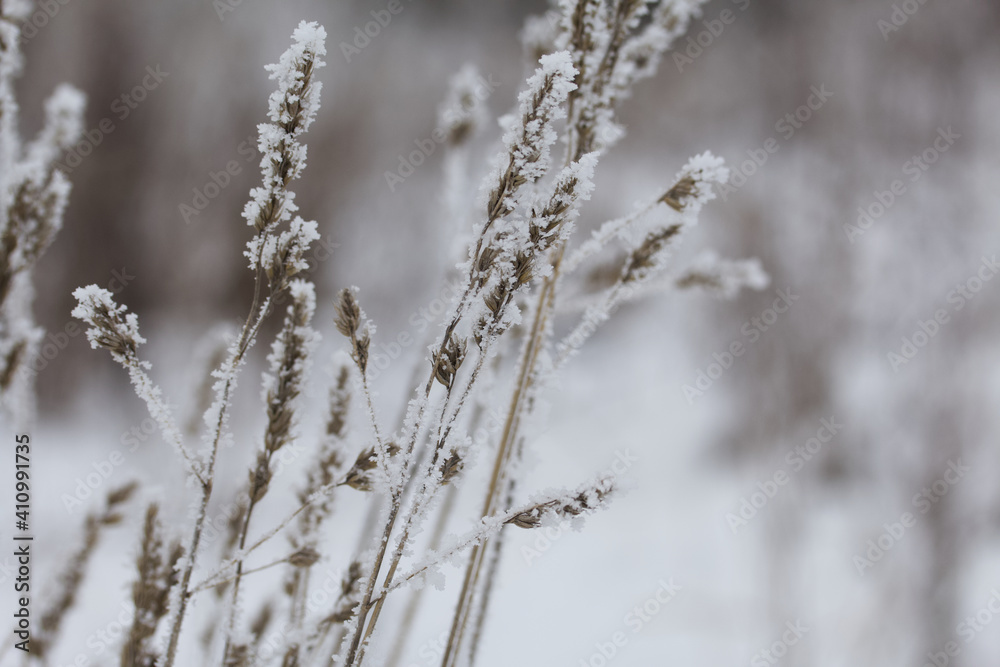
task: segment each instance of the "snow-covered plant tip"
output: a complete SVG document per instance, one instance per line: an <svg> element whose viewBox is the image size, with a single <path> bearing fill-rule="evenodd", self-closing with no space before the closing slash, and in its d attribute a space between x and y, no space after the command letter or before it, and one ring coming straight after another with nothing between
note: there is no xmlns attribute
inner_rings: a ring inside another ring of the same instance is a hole
<svg viewBox="0 0 1000 667"><path fill-rule="evenodd" d="M332 305L333 326L314 325L315 289L303 276L304 254L318 237L317 224L298 218L291 183L303 174L307 149L302 141L319 108L325 30L304 22L292 33L293 44L269 70L278 87L269 99L269 122L259 126L262 181L243 211L250 233L245 254L254 280L253 298L242 329L229 338L210 377L200 444L188 443L144 360L138 319L95 285L78 289L75 315L86 322L91 346L105 349L123 366L189 478L185 493L194 509L185 533L171 536L151 504L142 531L134 591L135 617L122 645L122 665L358 665L399 663L424 582L444 583L445 564L463 568L453 616L441 622L448 635L442 667L475 662L505 531L582 518L608 505L617 490L615 477L596 477L570 489L522 494L518 480L523 451L532 446L532 413L553 376L622 302L658 291L697 288L724 297L767 283L757 261L731 261L704 254L693 267L668 273L670 253L728 174L721 160L706 152L689 160L635 211L601 225L583 241L573 233L592 193L600 158L624 135L615 111L639 80L652 76L664 54L700 10L700 0L560 0L561 22L532 22L524 37L538 62L503 125L500 148L480 189L471 219L460 205L468 138L482 128L485 111L471 102L467 90L476 73L465 67L454 81L442 116L449 119L444 202L467 240L451 280L462 286L431 340L403 416L395 425L379 414L374 396L393 389L374 385L369 359L377 334L356 287L341 290ZM273 315L282 317L266 360L260 430L250 435L230 423L235 385L265 323ZM209 507L229 444L250 437L256 443L226 540L207 540ZM323 328L343 342L324 415L326 431L312 439L302 429L311 361L320 337ZM372 506L359 540L331 528L344 493ZM279 457L289 448L308 453L304 480L292 495L274 484ZM313 603L319 562L343 554L339 594L320 607ZM285 567L284 585L272 593L256 590L257 572ZM262 505L290 500L294 506L278 510L283 520L261 527ZM579 321L555 322L580 311L562 307L566 293L585 304ZM467 523L459 537L442 537L451 518ZM496 429L481 428L486 413L503 415ZM409 588L409 614L396 599ZM79 578L67 584L72 602Z"/></svg>

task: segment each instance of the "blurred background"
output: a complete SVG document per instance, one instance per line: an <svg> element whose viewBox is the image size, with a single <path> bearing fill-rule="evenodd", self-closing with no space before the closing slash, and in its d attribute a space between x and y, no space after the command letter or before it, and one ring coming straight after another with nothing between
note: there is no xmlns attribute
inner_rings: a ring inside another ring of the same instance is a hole
<svg viewBox="0 0 1000 667"><path fill-rule="evenodd" d="M773 284L728 302L688 293L664 293L622 309L562 377L529 454L524 490L576 483L628 452L633 490L576 531L540 544L534 532L514 533L508 540L479 664L599 664L600 646L621 630L627 637L610 664L895 665L989 665L1000 655L1000 582L1000 453L996 439L1000 400L1000 279L996 281L1000 202L1000 5L986 2L711 0L702 19L734 18L715 33L698 19L661 68L620 110L629 135L600 163L596 193L579 224L592 228L658 193L691 155L711 149L743 177L705 210L676 261L712 247L726 257L759 257ZM133 2L67 2L26 44L27 67L18 87L24 135L38 131L42 101L61 80L86 91L88 131L109 117L114 127L72 171L73 191L63 230L37 269L36 317L51 333L65 330L75 287L93 282L108 288L139 315L156 377L180 403L198 373L199 340L216 323L244 317L253 285L242 252L248 230L239 213L259 174L254 142L272 86L262 66L276 60L300 19L320 21L329 32L322 107L308 137L309 165L295 188L303 217L318 220L326 245L311 258L327 352L337 347L330 301L340 288L356 284L383 343L412 328L413 316L438 298L455 228L443 216L441 147L391 190L385 175L434 131L449 77L469 62L497 85L485 102L490 120L476 138L467 170L476 185L496 150L498 115L508 112L530 69L519 35L526 17L547 11L545 2L411 1L361 49L346 48L383 2ZM50 539L40 567L56 568L95 495L71 513L60 496L146 418L123 373L78 335L38 374L40 470L53 494L37 501L39 539ZM131 532L106 546L99 565L115 575L88 585L85 610L70 622L81 644L59 647L57 664L97 654L85 639L117 614L129 581L120 578L134 551ZM433 665L452 597L434 592L405 652L403 665ZM164 485L179 472L157 435L113 473ZM400 413L419 346L411 347L377 378L378 403L387 420ZM671 579L681 590L638 624L625 620ZM254 421L258 390L248 373L238 413ZM205 189L233 161L226 186ZM146 79L144 100L121 99ZM808 629L790 646L787 623ZM734 341L746 352L721 363ZM233 489L243 480L243 466L233 463ZM771 309L782 295L792 305L783 313Z"/></svg>

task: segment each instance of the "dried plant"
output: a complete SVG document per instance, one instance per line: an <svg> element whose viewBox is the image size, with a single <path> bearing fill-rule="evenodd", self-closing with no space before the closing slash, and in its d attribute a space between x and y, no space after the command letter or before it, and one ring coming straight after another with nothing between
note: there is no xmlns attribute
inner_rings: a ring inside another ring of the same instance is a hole
<svg viewBox="0 0 1000 667"><path fill-rule="evenodd" d="M121 651L121 665L151 667L155 664L156 654L151 641L159 624L167 616L169 591L176 583L176 569L183 552L180 542L174 542L167 550L162 539L163 528L158 519L158 506L154 503L148 507L143 528L140 554L136 564L138 576L132 588L132 599L134 610L132 625Z"/></svg>
<svg viewBox="0 0 1000 667"><path fill-rule="evenodd" d="M304 172L306 149L301 142L318 110L325 31L316 24L303 23L294 31L292 46L269 71L279 85L268 101L270 122L259 126L262 181L242 213L252 231L245 254L254 277L254 295L244 324L219 359L204 419L202 446L195 451L185 440L139 352L143 343L136 316L95 285L78 289L75 315L88 324L87 338L122 366L186 470L196 511L183 544L168 548L155 504L147 512L133 593L135 620L122 649L122 665L180 666L191 599L213 589L221 607L201 634L205 665L361 665L372 642L405 642L406 624L395 631L379 626L382 610L397 589L439 574L441 564L465 557L467 561L442 666L474 661L506 525L530 530L554 521L580 518L606 506L617 488L613 477L598 477L573 489L519 500L518 461L532 442L529 417L552 376L621 304L667 285L673 290L699 288L729 298L744 287L760 288L766 280L756 261L727 261L706 255L681 273L666 274L670 253L728 175L722 161L708 153L693 157L635 212L599 226L589 239L575 244L575 228L592 193L599 160L624 135L615 111L637 82L653 75L663 55L701 9L699 0L561 0L561 20L543 31L537 21L526 34L526 49L539 57L513 112L503 120L502 148L480 190L474 229L455 279L462 285L432 344L398 428L386 429L373 399L370 359L376 329L363 312L357 288L343 289L335 299L333 325L346 342L347 355L339 357L325 417L325 432L315 440L295 508L272 527L256 533L256 507L272 502L275 456L309 439L301 430L307 374L320 335L313 329L314 287L303 275L305 253L318 236L316 223L298 218L290 184ZM212 565L203 538L223 445L235 437L229 418L237 380L264 323L284 302L288 304L268 356L263 385L263 427L221 558ZM360 493L376 518L341 571L340 593L317 612L308 602L317 563L330 558L342 532L328 529L337 493ZM454 168L485 113L470 93L474 72L465 69L453 81L445 111L447 188L463 182ZM467 534L439 547L444 519L460 508L453 491L480 455L493 452L490 472ZM554 337L564 293L592 291L582 267L616 251L623 258L564 339ZM252 615L245 613L244 593L254 573L280 566L287 569L282 590ZM484 441L469 437L487 404L486 386L507 394L501 405L489 405L503 417L499 430ZM284 532L290 549L281 557L257 563L258 549ZM278 650L265 657L261 638L278 617L285 620ZM435 536L429 548L417 538L436 512ZM445 193L450 214L460 216L456 193ZM352 424L352 403L364 421Z"/></svg>
<svg viewBox="0 0 1000 667"><path fill-rule="evenodd" d="M27 422L33 411L31 399L36 360L43 331L34 324L31 308L34 293L31 278L31 271L60 230L70 190L69 180L56 167L57 160L81 135L85 99L81 93L67 84L59 86L45 104L45 124L35 140L24 146L18 132L18 106L12 85L24 66L20 46L20 27L34 8L28 0L1 0L0 5L0 414L15 423Z"/></svg>
<svg viewBox="0 0 1000 667"><path fill-rule="evenodd" d="M58 580L59 586L56 596L42 614L36 636L31 646L33 654L40 660L44 660L50 648L58 637L65 617L77 601L78 593L84 579L87 567L97 547L103 529L120 523L123 517L121 512L122 506L135 494L137 484L133 482L111 491L106 497L104 511L88 514L84 521L84 533L83 542L68 560L64 569Z"/></svg>

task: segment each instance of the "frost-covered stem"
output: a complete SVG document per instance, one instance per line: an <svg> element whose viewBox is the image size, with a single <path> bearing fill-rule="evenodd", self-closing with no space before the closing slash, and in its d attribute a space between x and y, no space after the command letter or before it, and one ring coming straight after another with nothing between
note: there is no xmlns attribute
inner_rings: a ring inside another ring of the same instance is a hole
<svg viewBox="0 0 1000 667"><path fill-rule="evenodd" d="M291 627L296 628L300 633L306 616L306 605L311 576L311 567L296 568L292 585L289 621ZM295 642L290 642L286 654L286 659L293 657L295 666L301 663L301 634Z"/></svg>
<svg viewBox="0 0 1000 667"><path fill-rule="evenodd" d="M272 78L278 80L278 87L269 98L269 116L272 123L259 125L259 146L263 155L261 162L262 187L254 189L242 215L256 231L245 252L256 275L253 302L237 343L221 369L217 392L218 414L211 427L205 476L184 570L178 590L177 606L162 667L174 667L180 634L191 594L190 586L212 491L219 446L225 429L232 393L239 370L270 307L271 299L287 287L287 278L302 268L302 254L315 234L315 228L297 218L291 222L291 230L274 239L272 235L278 224L289 219L296 209L292 194L287 188L291 180L298 177L304 168L305 148L296 139L309 128L319 106L320 84L312 82L314 71L325 64L320 57L325 54L325 31L319 24L302 22L292 34L293 44L281 57L278 64L267 66ZM266 276L269 296L261 300Z"/></svg>
<svg viewBox="0 0 1000 667"><path fill-rule="evenodd" d="M499 532L504 526L512 525L529 530L543 525L543 521L551 517L569 518L596 511L615 489L613 476L604 476L568 492L552 493L536 498L520 506L485 516L480 520L480 524L441 553L437 553L402 576L391 586L380 592L376 599L382 599L388 594L429 570L440 565L472 545L483 545L489 537Z"/></svg>
<svg viewBox="0 0 1000 667"><path fill-rule="evenodd" d="M591 238L582 244L568 256L561 271L564 276L572 273L585 261L599 252L619 234L633 225L657 206L660 200L649 202L626 216L603 223L598 230L594 231Z"/></svg>
<svg viewBox="0 0 1000 667"><path fill-rule="evenodd" d="M358 539L356 548L359 552L363 550L365 545L371 542L379 528L378 519L381 513L381 498L377 497L370 502ZM310 655L305 664L312 664L315 655L311 655L320 651L325 643L333 624L325 624L322 629L317 631L315 640L311 642ZM331 652L326 663L327 667L333 667L335 660L338 656L338 650L342 648L347 631L343 624L340 624L333 643L335 650ZM407 462L403 461L405 483L404 481L403 493L407 492L412 485L413 476L407 477L405 473ZM413 370L411 384L419 386L420 374L420 369L417 365ZM407 422L407 408L404 406L400 421Z"/></svg>
<svg viewBox="0 0 1000 667"><path fill-rule="evenodd" d="M436 447L432 455L421 490L412 500L407 511L401 535L397 540L391 559L390 564L382 583L383 589L390 585L410 536L416 514L424 507L423 500L426 496L427 484L432 474L439 455L440 448ZM363 641L367 641L373 632L384 602L384 596L373 607L370 619L364 633ZM439 419L443 420L453 388L449 386L442 407L442 413ZM364 658L365 644L361 645L358 657L359 665Z"/></svg>
<svg viewBox="0 0 1000 667"><path fill-rule="evenodd" d="M345 288L340 292L336 305L336 314L335 323L338 331L348 339L351 344L351 357L358 370L363 394L365 398L367 413L376 441L375 451L380 472L388 477L389 454L387 450L387 444L382 437L372 395L368 381L367 369L371 339L370 334L371 329L355 295L356 288Z"/></svg>
<svg viewBox="0 0 1000 667"><path fill-rule="evenodd" d="M386 444L381 434L376 413L372 394L366 373L361 373L361 380L362 390L366 400L366 405L368 417L374 433L379 451L383 453L383 458L387 458L388 454L386 448Z"/></svg>
<svg viewBox="0 0 1000 667"><path fill-rule="evenodd" d="M130 378L140 396L146 401L150 414L161 421L161 429L164 429L164 435L174 436L171 443L182 457L190 473L204 485L202 473L197 464L181 440L180 434L170 417L169 410L160 398L149 376L143 369L137 359L131 358L127 367Z"/></svg>
<svg viewBox="0 0 1000 667"><path fill-rule="evenodd" d="M508 460L513 449L513 442L516 435L516 426L520 419L523 404L533 380L535 363L544 341L544 333L547 329L548 305L552 303L559 263L564 245L557 250L557 258L553 265L553 274L546 278L540 291L530 332L522 351L517 381L505 421L483 509L483 517L494 513L498 504ZM483 558L483 548L479 545L474 545L460 593L441 667L453 667L458 659L458 654L478 580Z"/></svg>
<svg viewBox="0 0 1000 667"><path fill-rule="evenodd" d="M223 652L223 665L229 661L235 627L239 599L240 585L242 581L244 559L240 556L237 560L235 573L228 581L234 581L230 599L230 611L228 619ZM238 544L238 553L242 553L245 547L246 540L251 514L256 503L252 498L244 514L240 530Z"/></svg>
<svg viewBox="0 0 1000 667"><path fill-rule="evenodd" d="M192 588L191 594L218 585L213 581L235 566L261 546L272 539L308 508L330 493L336 488L345 484L345 478L342 477L339 481L320 488L307 500L249 546L221 565L212 573Z"/></svg>
<svg viewBox="0 0 1000 667"><path fill-rule="evenodd" d="M164 438L182 458L189 474L204 485L205 479L199 466L188 452L168 406L163 401L160 389L154 384L146 371L151 364L139 360L138 347L147 341L139 333L138 319L135 313L127 313L127 307L115 302L112 293L93 285L76 289L73 294L79 304L72 310L72 315L90 325L85 335L94 349L102 348L108 350L113 360L118 363L128 372L131 383L137 395L146 405L150 416L155 420Z"/></svg>
<svg viewBox="0 0 1000 667"><path fill-rule="evenodd" d="M439 427L434 449L431 453L431 458L421 478L421 488L415 495L408 508L401 537L397 541L387 573L383 581L382 588L388 587L401 559L415 521L433 497L440 484L436 484L433 475L446 445L449 434L477 380L488 354L488 349L484 349L480 354L475 367L451 416L446 419L449 404L454 387L448 386L438 421ZM365 637L370 636L381 609L384 597L375 605Z"/></svg>
<svg viewBox="0 0 1000 667"><path fill-rule="evenodd" d="M314 285L304 280L293 280L289 285L292 302L287 311L282 328L275 341L269 356L270 372L264 379L266 410L268 418L261 448L249 476L249 503L244 513L238 541L239 554L243 552L254 508L266 495L272 475L271 464L274 455L294 438L296 405L309 359L309 354L318 337L310 326L315 307ZM237 613L243 563L241 556L237 563L232 592L231 609L223 659L228 662Z"/></svg>
<svg viewBox="0 0 1000 667"><path fill-rule="evenodd" d="M179 591L178 606L170 632L167 649L162 667L173 667L188 600L191 596L190 583L195 566L208 506L211 499L216 461L231 402L231 393L246 354L255 341L257 332L268 312L274 293L269 294L261 303L262 287L264 283L263 256L264 243L260 243L256 259L254 295L250 310L242 328L236 347L223 365L225 378L219 396L219 414L213 425L204 479L202 480L199 506L192 532Z"/></svg>
<svg viewBox="0 0 1000 667"><path fill-rule="evenodd" d="M180 587L178 606L171 628L168 644L163 663L164 667L172 667L176 656L176 652L181 629L186 610L187 602L190 595L188 588L194 567L196 551L200 543L201 535L207 510L208 498L210 494L211 483L209 480L203 488L202 497L191 538L190 543L192 549L188 553Z"/></svg>
<svg viewBox="0 0 1000 667"><path fill-rule="evenodd" d="M488 552L483 557L488 560L486 576L481 593L472 636L468 651L469 656L468 665L472 667L475 663L475 659L494 583L497 575L504 542L504 534L502 531L484 545L483 549ZM512 476L507 479L507 488L504 507L513 507L516 479ZM519 440L514 456L520 459L523 453L524 445L523 435Z"/></svg>
<svg viewBox="0 0 1000 667"><path fill-rule="evenodd" d="M393 649L386 663L386 667L395 667L402 658L402 654L411 631L419 609L424 589L420 588L413 591L405 609L402 620L395 633ZM437 517L428 547L431 550L437 550L444 535L448 520L455 507L458 494L456 486L450 485Z"/></svg>
<svg viewBox="0 0 1000 667"><path fill-rule="evenodd" d="M415 521L420 515L442 484L436 481L434 473L441 459L441 455L446 449L448 439L480 375L494 343L494 339L490 337L485 339L476 364L450 416L448 416L448 409L454 386L449 384L438 421L438 434L430 460L421 479L421 488L409 505L401 537L397 541L387 572L381 587L384 590L390 587L406 546ZM371 635L385 600L385 596L380 596L373 609L371 619L365 634L365 640ZM499 321L503 315L503 309L497 313L495 320Z"/></svg>
<svg viewBox="0 0 1000 667"><path fill-rule="evenodd" d="M358 652L365 629L365 625L372 598L393 529L402 504L403 487L408 476L413 450L416 444L427 401L430 397L431 389L434 385L434 368L424 387L423 398L412 425L412 433L403 456L403 485L394 485L390 486L389 512L382 530L382 536L369 574L365 583L365 591L358 606L357 621L344 664L354 666L356 657L360 664L361 657ZM458 324L458 315L457 313L445 333L450 334ZM440 352L443 353L447 346L448 336L441 344ZM471 292L471 286L465 293Z"/></svg>
<svg viewBox="0 0 1000 667"><path fill-rule="evenodd" d="M382 585L383 589L390 584L401 559L403 552L408 541L414 518L419 510L423 507L422 500L427 483L437 461L440 449L436 448L433 453L421 492L414 497L409 506L401 536L398 539L386 574ZM384 597L377 602L372 610L370 619L364 631L362 642L366 642L373 632L384 602ZM452 393L453 385L447 386L439 420L443 420ZM366 644L362 643L358 652L357 661L359 665L363 661ZM402 499L402 494L397 498L393 498L393 504L396 508L397 515ZM384 558L389 535L387 534L380 555ZM367 605L359 621L359 631L367 611ZM370 605L371 591L366 591L366 597L370 600L366 604ZM434 373L432 368L431 384L433 383ZM397 517L393 516L392 524ZM447 348L447 340L443 349Z"/></svg>
<svg viewBox="0 0 1000 667"><path fill-rule="evenodd" d="M189 600L192 594L190 587L191 578L195 567L208 507L213 489L214 474L218 451L224 429L231 399L230 395L245 354L256 337L256 333L267 313L270 301L269 297L263 303L255 319L248 319L243 329L235 352L227 361L226 366L228 370L220 396L221 401L218 418L213 426L210 450L203 480L201 486L201 496L198 510L192 531L178 594L177 609L172 623L163 667L172 667L176 658L179 639Z"/></svg>
<svg viewBox="0 0 1000 667"><path fill-rule="evenodd" d="M296 554L293 553L263 565L241 571L239 575L235 574L231 576L215 581L207 582L198 585L191 589L192 594L198 593L224 584L236 581L238 576L244 577L250 574L256 573L276 566L288 562L294 558Z"/></svg>
<svg viewBox="0 0 1000 667"><path fill-rule="evenodd" d="M500 531L483 545L484 557L487 563L486 568L486 578L481 590L468 649L468 665L472 667L475 663L475 659L485 619L498 569L505 536L504 531Z"/></svg>
<svg viewBox="0 0 1000 667"><path fill-rule="evenodd" d="M381 540L372 568L365 585L365 591L358 609L357 624L354 631L345 661L345 666L352 666L356 664L355 659L360 661L359 648L365 628L364 624L366 619L368 610L371 604L373 594L394 524L400 509L400 499L393 494L389 510L389 514L382 533Z"/></svg>
<svg viewBox="0 0 1000 667"><path fill-rule="evenodd" d="M488 516L494 512L500 500L504 478L513 447L524 403L534 378L536 360L543 345L548 325L548 313L552 304L565 244L564 236L556 242L551 274L545 278L539 294L531 330L522 351L517 381L505 422L484 504L483 516ZM566 166L579 161L591 150L593 134L593 110L600 97L600 91L590 90L591 83L581 75L577 77L577 87L569 94L573 105L568 121L568 144L565 162ZM441 667L454 667L457 663L462 640L468 620L483 561L484 549L478 544L473 547L460 593ZM577 43L573 44L573 64L580 68L595 48L602 46L591 41L593 24L585 27L583 14L589 10L581 5L587 0L580 0L579 33ZM595 76L599 79L613 64L617 47L612 45L617 41L619 46L624 36L626 20L620 20L613 30L611 40ZM625 8L634 4L634 0L620 0L616 5L618 18Z"/></svg>
<svg viewBox="0 0 1000 667"><path fill-rule="evenodd" d="M439 348L439 355L445 354L459 321L469 306L472 295L482 288L481 276L493 261L485 255L484 248L490 230L497 221L513 212L517 204L516 195L525 183L535 182L547 172L550 161L550 148L557 138L551 124L562 115L561 107L573 85L572 80L576 74L566 52L543 56L539 68L529 80L527 89L519 95L520 113L518 121L504 137L508 161L487 196L485 221L471 256L468 282L451 321L446 329ZM408 424L410 435L402 461L401 480L391 485L390 506L381 542L378 547L358 613L357 625L347 651L345 663L349 666L355 665L372 597L394 525L400 511L402 489L409 474L411 459L437 369L435 365L425 386L422 400L418 401L415 418Z"/></svg>
<svg viewBox="0 0 1000 667"><path fill-rule="evenodd" d="M488 355L488 349L484 349L479 356L477 363L450 417L446 418L450 399L452 395L452 387L448 388L438 421L439 426L438 433L430 460L421 478L421 487L409 506L404 523L403 532L395 547L387 574L383 581L382 588L388 587L392 582L393 576L401 559L415 521L442 485L435 483L434 472L446 447L448 437L479 376ZM375 606L370 624L365 636L368 637L372 632L384 599L383 597Z"/></svg>
<svg viewBox="0 0 1000 667"><path fill-rule="evenodd" d="M344 662L345 667L354 666L364 629L368 611L395 522L401 508L402 494L411 469L412 457L420 431L428 400L435 381L435 369L432 364L431 371L422 391L418 394L416 414L406 424L410 434L402 455L401 468L401 484L390 484L389 510L382 532L382 536L369 574L366 579L364 593L357 612L357 623ZM445 353L450 339L466 310L473 292L473 283L471 276L452 318L445 330L438 348L438 356Z"/></svg>
<svg viewBox="0 0 1000 667"><path fill-rule="evenodd" d="M574 160L569 159L573 152L567 154L567 164L559 178L548 203L537 216L532 218L532 227L540 232L532 256L539 254L542 248L551 248L554 256L550 275L546 276L539 294L532 326L519 362L519 372L496 458L482 516L488 516L497 510L504 489L502 484L517 434L517 429L534 377L538 355L544 344L548 327L548 314L552 306L561 263L571 222L580 200L589 197L590 179L596 160L596 155L580 155ZM478 544L473 550L460 594L442 666L454 665L458 658L458 653L469 615L482 564L483 550Z"/></svg>

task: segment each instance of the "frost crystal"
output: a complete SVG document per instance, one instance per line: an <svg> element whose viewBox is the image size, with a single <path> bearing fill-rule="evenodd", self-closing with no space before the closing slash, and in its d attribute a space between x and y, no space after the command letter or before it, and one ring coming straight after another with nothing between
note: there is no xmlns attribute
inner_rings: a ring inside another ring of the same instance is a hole
<svg viewBox="0 0 1000 667"><path fill-rule="evenodd" d="M296 209L292 195L286 189L289 182L300 175L305 165L306 149L297 139L309 128L319 107L321 83L314 80L314 71L326 65L321 56L325 55L325 31L319 24L302 22L293 33L294 44L279 58L279 63L267 66L271 79L278 80L278 88L269 96L269 116L273 123L259 125L258 147L262 155L260 165L263 178L262 187L251 190L251 199L244 209L243 216L258 232L270 231L277 223L289 220ZM250 243L247 255L254 263L261 248L256 239Z"/></svg>

